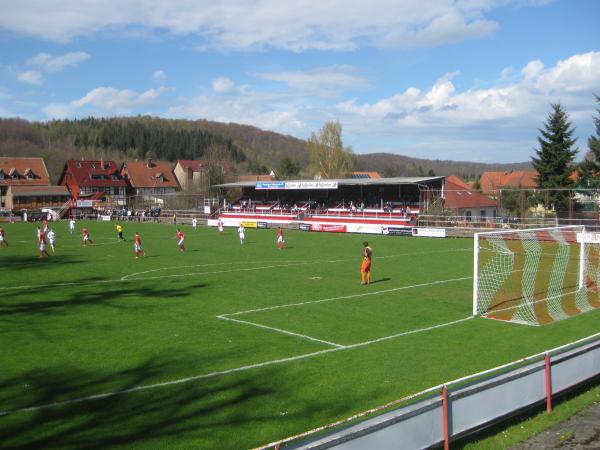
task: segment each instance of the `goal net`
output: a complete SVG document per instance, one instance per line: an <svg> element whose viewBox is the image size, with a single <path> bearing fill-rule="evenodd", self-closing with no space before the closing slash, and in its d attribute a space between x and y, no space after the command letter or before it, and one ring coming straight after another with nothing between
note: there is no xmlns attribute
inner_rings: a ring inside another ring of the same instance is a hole
<svg viewBox="0 0 600 450"><path fill-rule="evenodd" d="M599 257L599 245L593 241L582 225L563 227L476 233L474 237L474 265L473 314L495 319L531 325L540 325L564 319L599 307L598 286L600 282Z"/></svg>

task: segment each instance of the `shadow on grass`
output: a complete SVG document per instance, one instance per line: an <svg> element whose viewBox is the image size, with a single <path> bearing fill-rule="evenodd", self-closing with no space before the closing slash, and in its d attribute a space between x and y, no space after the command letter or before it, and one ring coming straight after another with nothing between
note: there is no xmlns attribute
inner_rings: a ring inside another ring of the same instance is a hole
<svg viewBox="0 0 600 450"><path fill-rule="evenodd" d="M39 254L33 249L31 255L10 256L10 258L4 258L0 259L0 269L4 267L11 270L38 267L42 267L44 268L53 267L46 263L51 262L54 267L64 265L81 263L83 260L80 258L75 256L60 254L54 254L49 250L49 258L39 258Z"/></svg>
<svg viewBox="0 0 600 450"><path fill-rule="evenodd" d="M23 289L5 292L3 300L0 304L0 322L8 320L12 317L22 315L34 317L49 314L71 313L79 311L77 308L102 305L107 307L127 309L149 307L164 299L180 298L196 294L198 289L205 288L207 284L199 283L183 288L175 288L163 283L159 286L140 286L134 282L122 283L101 283L102 277L83 280L82 283L99 283L89 286L72 285L73 290L67 294L69 286L54 286L50 285L35 289L36 300L29 300L32 296L31 290ZM143 298L144 304L137 302L131 304L125 301L133 298Z"/></svg>
<svg viewBox="0 0 600 450"><path fill-rule="evenodd" d="M201 367L197 354L177 358L159 357L148 360L136 367L101 376L97 373L68 367L58 367L51 369L35 370L13 379L0 383L0 400L2 405L20 405L0 416L0 448L22 449L29 448L49 448L94 449L145 442L148 447L169 447L165 442L184 442L187 447L206 448L214 446L217 441L213 434L223 434L236 427L254 421L271 420L248 405L262 402L263 397L273 394L271 382L266 385L261 380L244 376L205 379L139 390L139 386L149 386L166 377L176 378L176 373L186 373L184 365L189 365L192 359ZM73 400L105 393L117 393L78 401ZM42 409L38 406L56 404ZM215 441L207 446L206 439ZM230 448L225 442L223 448ZM22 408L32 408L28 412Z"/></svg>

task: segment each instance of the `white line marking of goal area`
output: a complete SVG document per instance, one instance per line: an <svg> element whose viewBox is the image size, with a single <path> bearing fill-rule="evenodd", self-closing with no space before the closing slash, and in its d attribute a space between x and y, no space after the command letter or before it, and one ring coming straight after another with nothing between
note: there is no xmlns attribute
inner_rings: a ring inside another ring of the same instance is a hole
<svg viewBox="0 0 600 450"><path fill-rule="evenodd" d="M345 300L395 292L403 290L461 281L472 279L472 277L461 277L452 279L442 280L399 287L376 291L329 298L292 303L248 310L225 314L218 315L217 319L239 323L278 332L308 340L315 341L339 348L345 348L353 346L338 344L333 342L320 339L304 334L298 333L283 329L269 326L256 322L246 320L234 319L231 317L241 315L278 309L335 301ZM380 339L389 339L389 337ZM372 342L379 342L377 340Z"/></svg>
<svg viewBox="0 0 600 450"><path fill-rule="evenodd" d="M0 410L0 416L18 413L33 412L46 409L108 398L110 397L176 385L251 370L310 358L329 353L358 348L381 342L387 340L418 333L425 332L450 326L470 320L473 316L468 317L424 328L409 331L368 341L340 347L336 347L294 356L252 364L230 369L202 374L184 378L163 382L139 386L117 391L103 393L77 398L29 407L10 410Z"/></svg>

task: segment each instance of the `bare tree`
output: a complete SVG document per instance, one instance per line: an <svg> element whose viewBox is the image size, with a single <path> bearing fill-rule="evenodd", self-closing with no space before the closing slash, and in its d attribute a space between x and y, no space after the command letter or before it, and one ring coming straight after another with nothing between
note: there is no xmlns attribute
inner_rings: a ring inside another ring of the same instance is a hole
<svg viewBox="0 0 600 450"><path fill-rule="evenodd" d="M310 156L310 169L312 174L324 178L339 178L348 176L355 166L355 156L350 148L344 148L342 141L342 126L339 121L325 123L317 135L314 131L308 141L308 145Z"/></svg>

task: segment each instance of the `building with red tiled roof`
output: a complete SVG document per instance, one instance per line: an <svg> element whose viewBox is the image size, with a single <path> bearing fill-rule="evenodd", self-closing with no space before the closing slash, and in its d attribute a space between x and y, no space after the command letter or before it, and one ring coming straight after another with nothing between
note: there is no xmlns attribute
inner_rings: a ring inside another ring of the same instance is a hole
<svg viewBox="0 0 600 450"><path fill-rule="evenodd" d="M121 175L126 181L131 194L138 195L161 195L175 193L179 186L169 162L148 160L146 161L130 161L124 162L121 168Z"/></svg>
<svg viewBox="0 0 600 450"><path fill-rule="evenodd" d="M381 177L379 173L375 171L355 171L350 174L350 178L353 179L380 179Z"/></svg>
<svg viewBox="0 0 600 450"><path fill-rule="evenodd" d="M10 186L48 186L51 184L49 175L43 159L36 157L0 157L0 206L4 206L5 201L5 197Z"/></svg>
<svg viewBox="0 0 600 450"><path fill-rule="evenodd" d="M62 207L71 197L69 190L66 186L9 186L6 196L6 208L11 210L32 209L38 209L44 207Z"/></svg>
<svg viewBox="0 0 600 450"><path fill-rule="evenodd" d="M480 182L481 191L486 194L492 194L496 195L500 189L511 188L518 188L529 189L536 188L537 186L536 178L538 175L537 171L512 171L510 172L485 172L481 175Z"/></svg>
<svg viewBox="0 0 600 450"><path fill-rule="evenodd" d="M455 216L463 216L468 220L484 220L488 218L493 218L497 216L497 202L475 190L468 188L466 183L458 177L452 176L445 179L444 192L445 199L444 204L445 208L452 211Z"/></svg>
<svg viewBox="0 0 600 450"><path fill-rule="evenodd" d="M60 178L59 185L67 186L72 196L77 199L83 198L84 199L89 198L98 193L104 193L109 201L120 204L124 204L127 184L121 175L118 166L114 161L92 160L68 160L66 163Z"/></svg>

